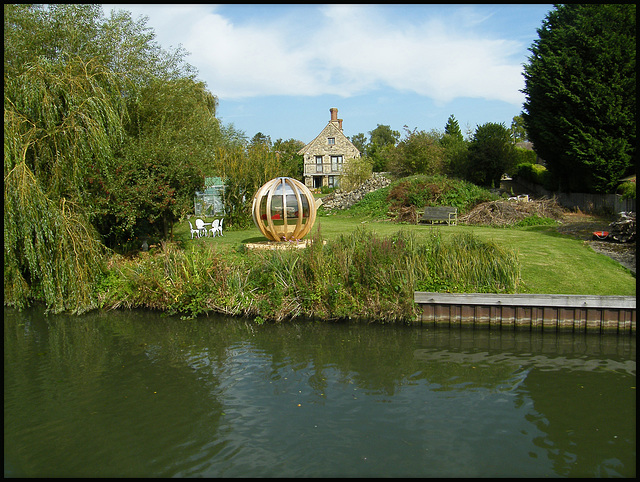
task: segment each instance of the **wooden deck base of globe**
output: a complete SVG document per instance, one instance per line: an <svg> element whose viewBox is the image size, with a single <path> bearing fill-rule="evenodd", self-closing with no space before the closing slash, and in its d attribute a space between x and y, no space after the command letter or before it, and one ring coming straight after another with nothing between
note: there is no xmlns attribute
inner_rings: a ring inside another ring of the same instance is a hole
<svg viewBox="0 0 640 482"><path fill-rule="evenodd" d="M251 243L246 243L244 246L249 250L272 250L295 249L305 248L311 245L313 241L309 239L305 240L277 242L273 241L267 241ZM323 241L323 244L326 244L326 241Z"/></svg>

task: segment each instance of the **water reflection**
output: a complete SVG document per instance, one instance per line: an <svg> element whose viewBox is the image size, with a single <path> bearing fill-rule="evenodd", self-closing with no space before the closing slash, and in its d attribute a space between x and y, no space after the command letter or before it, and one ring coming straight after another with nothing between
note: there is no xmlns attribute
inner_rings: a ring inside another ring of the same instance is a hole
<svg viewBox="0 0 640 482"><path fill-rule="evenodd" d="M258 326L246 320L215 318L184 321L146 312L109 312L76 317L45 317L36 309L21 313L5 309L5 475L50 476L505 476L635 476L635 337L428 329L407 326L304 323Z"/></svg>

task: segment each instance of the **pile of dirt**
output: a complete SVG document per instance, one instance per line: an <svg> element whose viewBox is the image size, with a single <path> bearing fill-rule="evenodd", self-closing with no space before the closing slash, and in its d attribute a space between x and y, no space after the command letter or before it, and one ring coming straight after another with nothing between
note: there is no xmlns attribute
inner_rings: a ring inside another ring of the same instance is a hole
<svg viewBox="0 0 640 482"><path fill-rule="evenodd" d="M459 217L459 222L466 224L477 225L506 226L513 225L526 218L535 215L541 218L550 218L559 221L563 219L565 212L563 208L553 199L542 199L538 200L500 200L487 202L479 204L467 214Z"/></svg>

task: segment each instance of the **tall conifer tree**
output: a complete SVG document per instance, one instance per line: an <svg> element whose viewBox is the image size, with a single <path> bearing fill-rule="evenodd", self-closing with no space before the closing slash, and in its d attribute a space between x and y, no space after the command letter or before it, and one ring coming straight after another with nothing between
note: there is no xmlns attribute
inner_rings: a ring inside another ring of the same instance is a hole
<svg viewBox="0 0 640 482"><path fill-rule="evenodd" d="M633 171L636 161L636 7L632 4L568 4L555 7L547 16L538 32L539 37L530 49L532 54L524 70L526 98L523 115L526 129L538 155L545 160L558 188L563 191L613 192L620 180Z"/></svg>

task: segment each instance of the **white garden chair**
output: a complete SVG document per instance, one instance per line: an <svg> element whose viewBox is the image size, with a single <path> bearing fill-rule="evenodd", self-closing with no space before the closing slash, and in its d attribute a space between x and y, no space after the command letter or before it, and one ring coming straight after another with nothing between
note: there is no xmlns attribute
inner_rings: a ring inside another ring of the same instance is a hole
<svg viewBox="0 0 640 482"><path fill-rule="evenodd" d="M216 219L211 224L212 226L210 230L213 238L216 234L219 229L220 220Z"/></svg>
<svg viewBox="0 0 640 482"><path fill-rule="evenodd" d="M219 233L220 236L222 236L222 224L223 220L222 218L216 221L219 221L216 227L216 228L215 232ZM213 229L212 227L212 232L214 232Z"/></svg>
<svg viewBox="0 0 640 482"><path fill-rule="evenodd" d="M195 233L196 237L199 237L199 231L198 229L194 229L192 224L189 220L188 222L190 226L190 228L191 238L192 240Z"/></svg>
<svg viewBox="0 0 640 482"><path fill-rule="evenodd" d="M198 218L195 222L196 223L196 227L199 232L199 238L202 233L206 236L207 236L206 224L203 220Z"/></svg>

